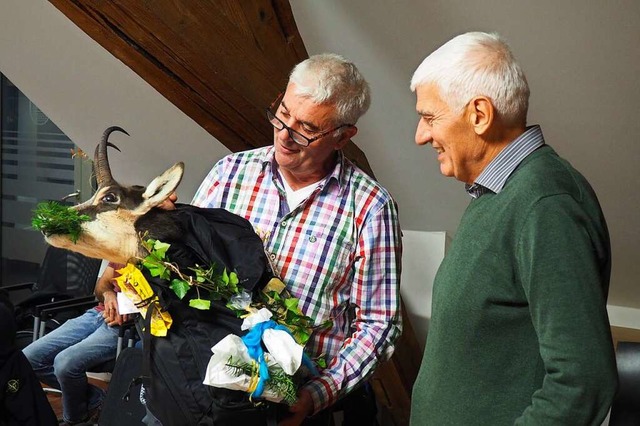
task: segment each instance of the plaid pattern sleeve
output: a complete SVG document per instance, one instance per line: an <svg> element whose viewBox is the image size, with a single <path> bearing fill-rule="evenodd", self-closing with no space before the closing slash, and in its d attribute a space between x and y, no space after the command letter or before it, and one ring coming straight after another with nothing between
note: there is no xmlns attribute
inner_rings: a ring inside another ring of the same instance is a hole
<svg viewBox="0 0 640 426"><path fill-rule="evenodd" d="M312 356L325 355L329 366L319 375L304 386L312 395L316 412L334 403L337 399L362 382L371 374L379 362L391 356L394 343L401 333L399 286L400 276L401 238L396 206L388 192L341 155L333 172L309 197L293 210L289 210L280 178L274 171L272 147L268 147L227 156L215 165L196 193L193 204L203 207L221 207L248 219L264 238L266 251L292 294L299 298L302 311L319 323L331 318L333 325L330 329L315 331L305 349Z"/></svg>

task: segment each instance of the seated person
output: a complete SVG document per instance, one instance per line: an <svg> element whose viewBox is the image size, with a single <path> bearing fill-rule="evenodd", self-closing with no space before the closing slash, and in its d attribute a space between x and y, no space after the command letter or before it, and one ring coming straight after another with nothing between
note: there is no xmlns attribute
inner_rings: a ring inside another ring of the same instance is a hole
<svg viewBox="0 0 640 426"><path fill-rule="evenodd" d="M28 361L15 343L16 327L13 306L10 302L6 292L0 289L0 338L0 426L46 426L59 424L56 417Z"/></svg>
<svg viewBox="0 0 640 426"><path fill-rule="evenodd" d="M116 294L119 290L113 279L122 265L110 263L98 280L94 292L99 301L97 306L86 311L83 315L67 321L58 328L27 346L23 351L39 380L46 385L62 391L63 419L69 425L95 420L98 418L101 405L105 396L105 391L88 383L86 372L95 366L116 358L119 327L127 318L119 313Z"/></svg>

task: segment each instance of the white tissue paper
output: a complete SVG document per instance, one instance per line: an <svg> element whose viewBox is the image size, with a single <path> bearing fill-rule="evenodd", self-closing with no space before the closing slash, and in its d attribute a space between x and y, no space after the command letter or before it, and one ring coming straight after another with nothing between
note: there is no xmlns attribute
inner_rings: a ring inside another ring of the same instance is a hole
<svg viewBox="0 0 640 426"><path fill-rule="evenodd" d="M241 330L247 330L251 329L255 325L267 321L271 318L273 314L269 310L265 308L261 308L260 310L245 317L241 326Z"/></svg>
<svg viewBox="0 0 640 426"><path fill-rule="evenodd" d="M251 381L251 377L245 374L239 375L234 374L233 369L226 365L232 356L234 363L240 363L251 362L251 358L248 354L246 346L240 337L235 335L228 335L212 348L213 355L210 360L207 367L203 383L210 386L242 391L246 392L249 388ZM265 387L261 397L267 400L275 402L280 402L282 397ZM273 365L275 361L265 353L265 359L268 365Z"/></svg>
<svg viewBox="0 0 640 426"><path fill-rule="evenodd" d="M297 343L293 337L287 332L283 330L268 329L263 332L262 340L268 352L280 366L288 375L292 375L300 368L303 352L303 347Z"/></svg>

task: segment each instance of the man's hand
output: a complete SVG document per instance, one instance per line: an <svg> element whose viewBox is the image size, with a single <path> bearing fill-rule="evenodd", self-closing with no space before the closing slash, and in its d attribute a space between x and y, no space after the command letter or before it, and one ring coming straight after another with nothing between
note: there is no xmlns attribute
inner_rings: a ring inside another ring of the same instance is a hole
<svg viewBox="0 0 640 426"><path fill-rule="evenodd" d="M104 306L105 308L102 314L104 319L108 326L113 327L111 326L121 325L129 319L127 315L120 315L119 313L116 293L113 291L107 291L103 293L104 299Z"/></svg>
<svg viewBox="0 0 640 426"><path fill-rule="evenodd" d="M279 422L278 426L300 426L304 420L313 413L314 406L311 394L306 390L303 389L298 392L298 399L296 403L289 408L289 410L292 414Z"/></svg>
<svg viewBox="0 0 640 426"><path fill-rule="evenodd" d="M169 195L169 196L164 202L159 205L158 204L158 208L166 210L174 210L175 208L175 203L177 200L177 194L174 192Z"/></svg>

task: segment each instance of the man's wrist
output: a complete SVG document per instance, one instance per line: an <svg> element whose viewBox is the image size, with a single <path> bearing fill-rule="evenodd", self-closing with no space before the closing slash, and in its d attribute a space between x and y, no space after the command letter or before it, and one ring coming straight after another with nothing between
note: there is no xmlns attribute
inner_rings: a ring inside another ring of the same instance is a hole
<svg viewBox="0 0 640 426"><path fill-rule="evenodd" d="M113 298L117 297L115 291L111 290L106 290L99 295L98 294L98 299L100 299L104 302L106 301L107 297L108 295L110 299L112 296Z"/></svg>

